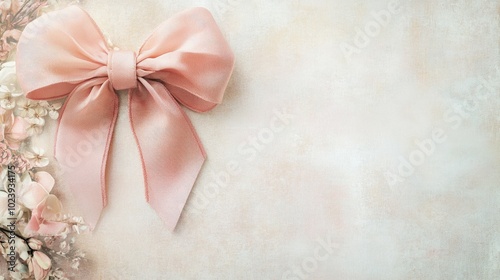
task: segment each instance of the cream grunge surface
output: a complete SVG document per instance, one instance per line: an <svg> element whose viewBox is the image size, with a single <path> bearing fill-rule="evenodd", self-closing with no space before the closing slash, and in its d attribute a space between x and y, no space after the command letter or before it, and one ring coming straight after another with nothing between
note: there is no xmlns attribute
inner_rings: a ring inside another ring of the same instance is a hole
<svg viewBox="0 0 500 280"><path fill-rule="evenodd" d="M81 212L71 191L72 180L63 180L53 149L60 103L27 104L11 79L16 68L7 54L0 75L3 108L20 107L13 113L22 119L3 114L4 138L0 156L4 179L10 164L28 175L16 179L16 203L28 203L21 216L27 225L38 205L53 205L50 219L33 219L32 226L49 221L72 223L66 239L33 238L29 248L22 245L27 236L15 240L24 258L16 257L20 263L30 263L39 278L49 275L47 257L51 268L60 268L57 275L75 279L315 279L500 279L499 191L500 179L500 105L499 36L498 13L499 1L478 0L406 1L381 0L327 1L262 1L87 0L79 5L88 12L115 48L137 50L161 22L190 7L203 6L210 11L235 55L235 67L221 104L203 115L183 108L192 122L208 155L174 231L170 231L145 199L140 155L128 119L128 93L119 91L118 117L110 147L107 183L108 202L93 233L82 233ZM11 29L2 42L4 50L15 49L17 32ZM8 182L0 199L8 209ZM30 195L23 192L24 184L37 190ZM28 122L26 134L12 134L24 126ZM7 271L9 264L0 261L0 271ZM5 231L1 240L8 242L9 228ZM50 250L68 251L65 257ZM15 148L19 143L29 154ZM21 222L15 229L25 231ZM8 1L0 1L4 8Z"/></svg>

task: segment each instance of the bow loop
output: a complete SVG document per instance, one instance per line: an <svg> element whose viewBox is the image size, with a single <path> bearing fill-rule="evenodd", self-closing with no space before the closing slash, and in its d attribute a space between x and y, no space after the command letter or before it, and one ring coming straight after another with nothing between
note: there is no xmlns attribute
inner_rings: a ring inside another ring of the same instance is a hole
<svg viewBox="0 0 500 280"><path fill-rule="evenodd" d="M129 89L129 118L139 152L143 171L146 199L171 230L177 223L184 205L204 161L205 152L191 123L177 101L196 111L205 111L220 103L233 67L233 55L210 13L204 8L195 8L176 15L159 26L147 40L136 55L130 51L109 51L104 37L88 14L75 5L62 10L46 14L28 24L18 43L17 62L18 81L28 98L46 100L68 96L61 112L55 144L56 157L62 169L63 178L72 178L71 188L82 209L87 223L94 228L106 203L106 169L109 149L117 115L118 99L114 90Z"/></svg>
<svg viewBox="0 0 500 280"><path fill-rule="evenodd" d="M19 82L29 99L44 100L57 99L67 95L83 82L93 78L107 77L107 71L106 67L108 56L108 50L103 35L89 16L75 5L60 11L45 14L29 24L22 33L22 40L18 44L16 61Z"/></svg>
<svg viewBox="0 0 500 280"><path fill-rule="evenodd" d="M160 25L146 41L141 48L137 59L139 71L144 78L159 80L163 82L170 93L181 103L194 111L203 112L211 109L221 102L234 65L234 56L211 14L207 9L199 7L185 11L174 16Z"/></svg>

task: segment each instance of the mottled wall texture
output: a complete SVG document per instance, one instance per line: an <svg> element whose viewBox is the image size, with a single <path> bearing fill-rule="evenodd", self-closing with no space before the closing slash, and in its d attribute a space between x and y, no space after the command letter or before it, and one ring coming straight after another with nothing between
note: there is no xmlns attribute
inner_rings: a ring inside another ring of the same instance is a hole
<svg viewBox="0 0 500 280"><path fill-rule="evenodd" d="M417 1L363 0L248 0L181 1L165 0L86 0L82 4L115 45L123 49L136 49L155 27L171 15L192 6L204 6L211 10L235 53L236 67L222 105L203 115L187 110L205 146L208 156L176 231L169 233L144 199L142 173L127 116L126 94L120 95L121 107L110 158L109 204L95 233L79 238L78 246L85 250L89 261L82 265L82 279L313 279L317 280L406 279L500 279L500 114L499 22L500 0L421 0ZM72 196L60 186L66 204L71 210ZM52 135L46 135L46 146L50 150Z"/></svg>

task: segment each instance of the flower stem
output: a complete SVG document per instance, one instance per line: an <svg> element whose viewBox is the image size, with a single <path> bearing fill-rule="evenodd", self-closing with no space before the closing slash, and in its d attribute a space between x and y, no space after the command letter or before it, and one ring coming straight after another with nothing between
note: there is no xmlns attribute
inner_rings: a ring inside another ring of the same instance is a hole
<svg viewBox="0 0 500 280"><path fill-rule="evenodd" d="M30 256L33 256L34 251L29 245L29 239L31 238L26 238L16 233L14 233L15 236L23 240L27 246L28 248L28 252ZM10 235L11 231L2 227L0 227L0 232L1 232L8 238L10 238L9 233Z"/></svg>

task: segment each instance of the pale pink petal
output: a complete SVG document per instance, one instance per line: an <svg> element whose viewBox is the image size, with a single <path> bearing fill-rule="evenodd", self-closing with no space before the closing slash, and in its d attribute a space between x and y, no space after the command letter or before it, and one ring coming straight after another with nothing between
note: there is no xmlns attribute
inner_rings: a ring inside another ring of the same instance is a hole
<svg viewBox="0 0 500 280"><path fill-rule="evenodd" d="M34 260L33 270L34 272L35 280L43 280L45 277L45 272Z"/></svg>
<svg viewBox="0 0 500 280"><path fill-rule="evenodd" d="M29 247L33 249L34 250L39 250L41 249L43 245L42 241L39 240L34 238L30 238L28 242Z"/></svg>
<svg viewBox="0 0 500 280"><path fill-rule="evenodd" d="M40 171L40 172L35 173L34 177L35 181L41 184L47 192L47 193L51 193L50 192L54 186L55 182L54 178L49 173L44 171Z"/></svg>
<svg viewBox="0 0 500 280"><path fill-rule="evenodd" d="M38 230L38 234L45 236L54 236L62 232L67 226L67 223L57 222L44 221L40 226Z"/></svg>
<svg viewBox="0 0 500 280"><path fill-rule="evenodd" d="M45 201L41 212L41 217L45 220L53 221L58 219L61 215L62 211L62 205L58 198L57 197L53 195L49 195Z"/></svg>
<svg viewBox="0 0 500 280"><path fill-rule="evenodd" d="M29 275L33 275L33 261L31 257L29 257L27 261L28 267Z"/></svg>
<svg viewBox="0 0 500 280"><path fill-rule="evenodd" d="M33 211L31 218L26 226L24 230L25 235L30 236L34 235L40 228L40 219L38 215L34 212Z"/></svg>
<svg viewBox="0 0 500 280"><path fill-rule="evenodd" d="M35 251L33 255L33 260L32 258L34 274L36 280L43 280L47 276L49 271L51 267L51 261L49 257L43 253L39 251Z"/></svg>
<svg viewBox="0 0 500 280"><path fill-rule="evenodd" d="M41 184L36 182L31 182L29 185L25 186L20 194L20 200L27 208L32 209L36 208L36 207L46 199L49 194Z"/></svg>
<svg viewBox="0 0 500 280"><path fill-rule="evenodd" d="M36 262L42 269L46 270L50 269L51 265L51 261L49 257L45 254L39 251L35 251L33 255L33 257Z"/></svg>
<svg viewBox="0 0 500 280"><path fill-rule="evenodd" d="M22 141L28 137L27 132L28 126L29 128L29 123L26 121L21 117L18 116L14 118L14 121L12 125L13 126L8 129L9 138L11 138L18 141Z"/></svg>
<svg viewBox="0 0 500 280"><path fill-rule="evenodd" d="M19 141L15 141L11 139L9 140L11 141L7 141L8 143L9 148L11 148L13 150L18 150L20 147L20 143Z"/></svg>
<svg viewBox="0 0 500 280"><path fill-rule="evenodd" d="M49 195L46 200L33 210L32 216L25 229L25 234L31 235L37 234L47 236L52 236L56 235L60 233L67 227L66 223L51 221L51 219L56 219L61 215L62 205L55 195Z"/></svg>

